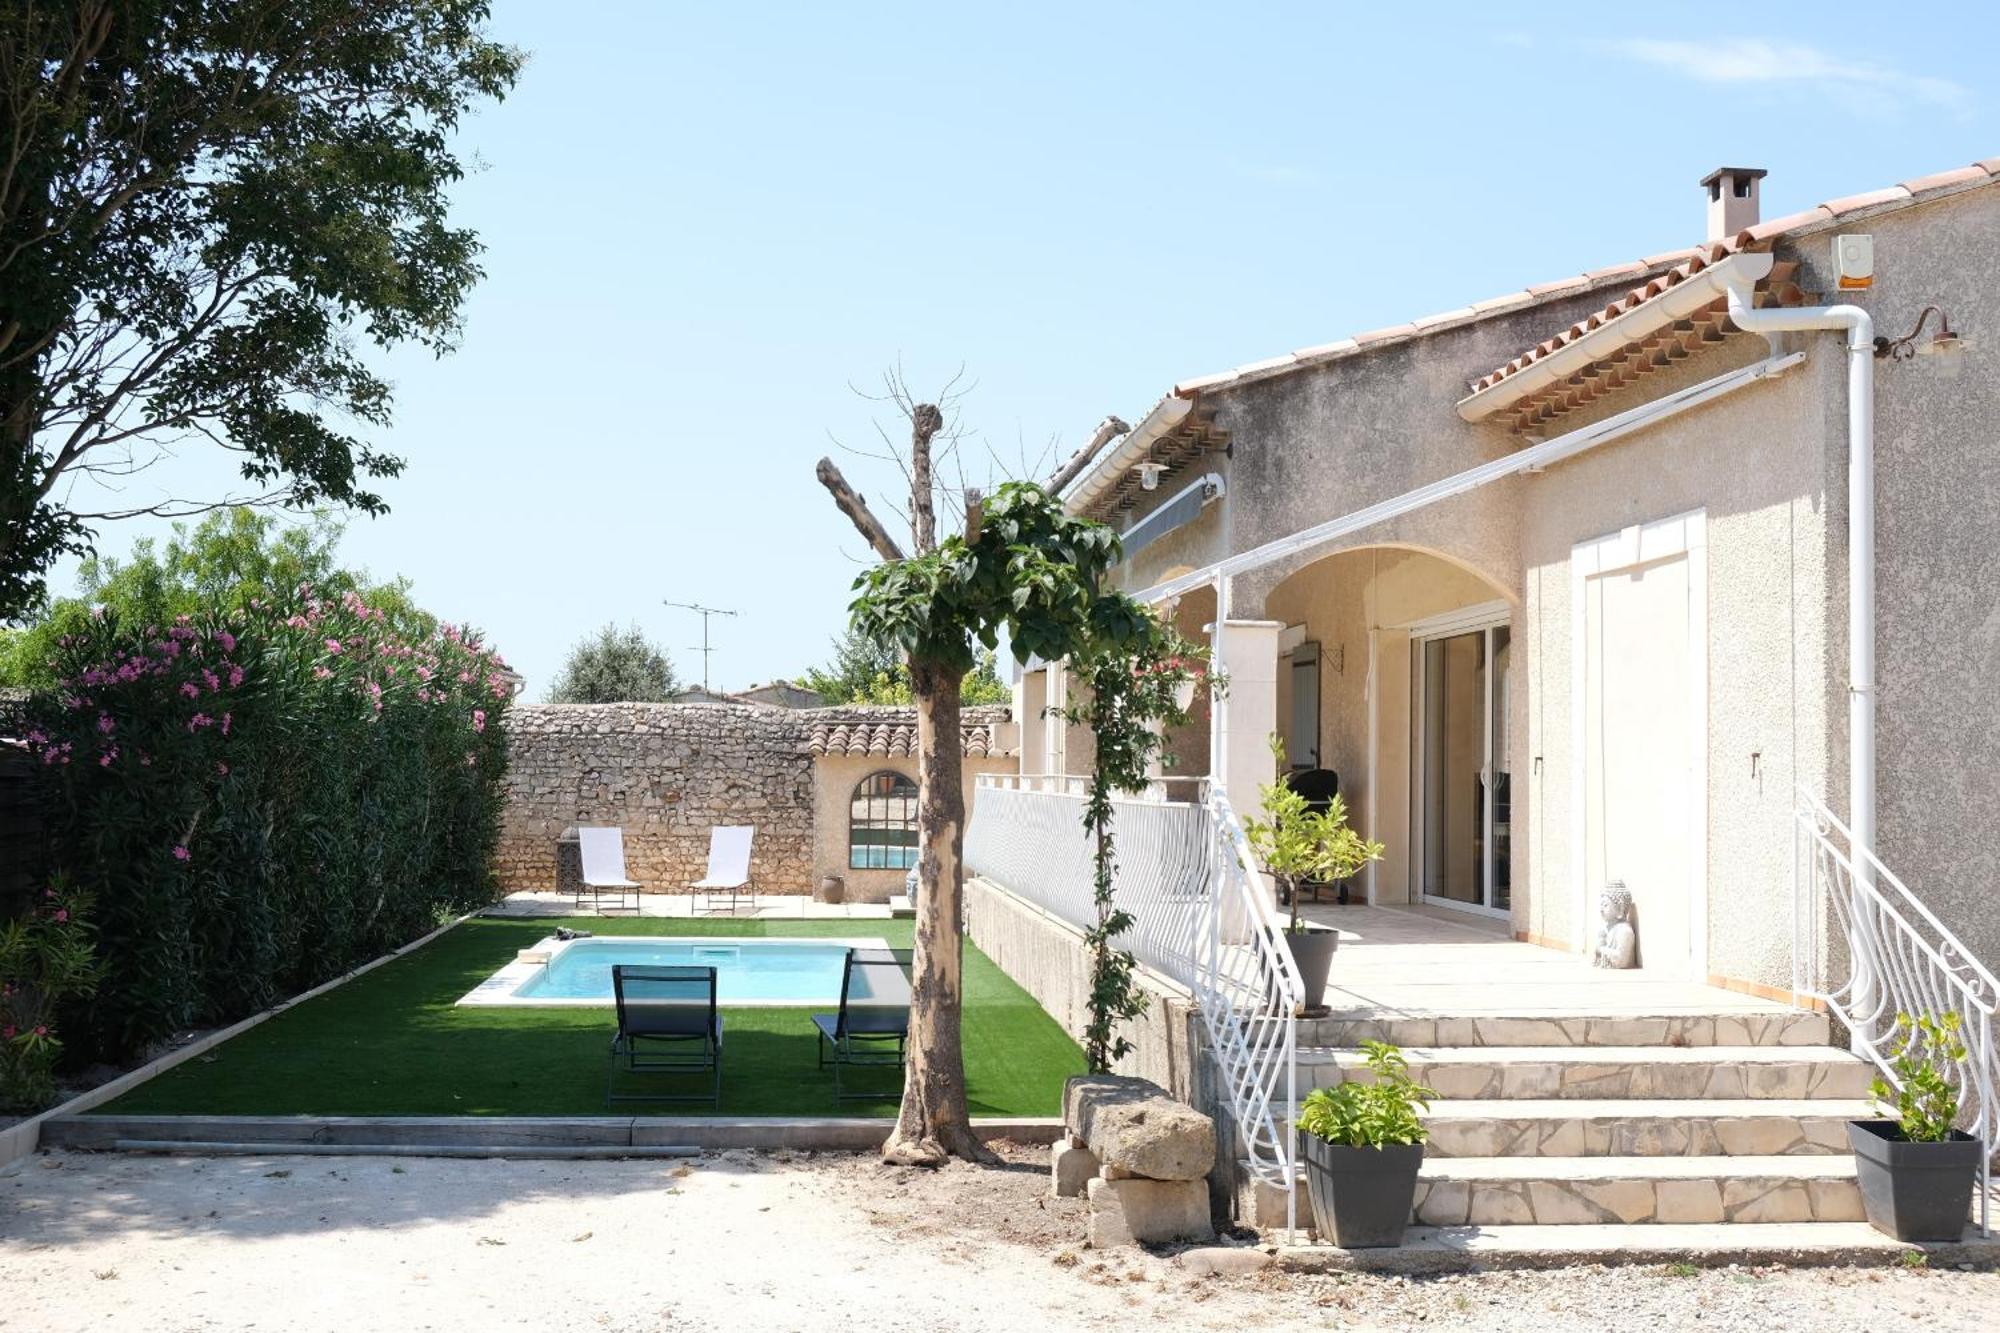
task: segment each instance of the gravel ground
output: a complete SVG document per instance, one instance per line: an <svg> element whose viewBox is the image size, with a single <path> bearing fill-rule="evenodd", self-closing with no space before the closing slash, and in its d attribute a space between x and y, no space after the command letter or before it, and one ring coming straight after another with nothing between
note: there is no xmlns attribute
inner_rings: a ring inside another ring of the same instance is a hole
<svg viewBox="0 0 2000 1333"><path fill-rule="evenodd" d="M1551 1333L1710 1329L1789 1333L1860 1329L2000 1329L2000 1276L1991 1271L1588 1268L1416 1278L1352 1275L1200 1275L1179 1255L1087 1251L1077 1202L1046 1199L1042 1152L1009 1148L1004 1169L891 1170L866 1157L725 1153L685 1162L552 1163L363 1158L170 1158L58 1155L30 1160L0 1177L0 1329L7 1333L382 1330L398 1333L599 1330L960 1330L977 1333L1086 1329L1441 1329Z"/></svg>

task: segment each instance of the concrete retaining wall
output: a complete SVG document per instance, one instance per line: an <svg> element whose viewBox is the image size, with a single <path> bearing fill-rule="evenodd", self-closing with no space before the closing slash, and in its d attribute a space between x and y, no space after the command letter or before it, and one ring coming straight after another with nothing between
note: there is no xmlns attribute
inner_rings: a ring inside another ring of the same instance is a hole
<svg viewBox="0 0 2000 1333"><path fill-rule="evenodd" d="M965 887L965 922L968 935L983 953L1033 996L1072 1036L1081 1032L1087 1019L1090 968L1081 930L986 879L968 878ZM1135 973L1139 986L1152 998L1145 1013L1125 1026L1124 1034L1134 1047L1114 1072L1151 1079L1179 1099L1201 1106L1197 1085L1198 1015L1190 994L1164 977L1143 967Z"/></svg>

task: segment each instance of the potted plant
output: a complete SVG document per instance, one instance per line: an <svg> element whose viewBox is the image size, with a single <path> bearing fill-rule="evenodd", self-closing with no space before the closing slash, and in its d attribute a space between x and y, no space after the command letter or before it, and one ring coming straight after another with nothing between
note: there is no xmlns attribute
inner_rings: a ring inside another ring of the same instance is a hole
<svg viewBox="0 0 2000 1333"><path fill-rule="evenodd" d="M1325 811L1313 811L1307 798L1280 780L1259 787L1264 818L1245 821L1245 834L1266 871L1280 883L1290 907L1284 937L1301 974L1304 990L1302 1010L1310 1014L1324 1009L1324 993L1339 934L1333 930L1311 930L1300 915L1300 884L1345 879L1384 854L1382 844L1369 841L1349 827L1343 800L1336 794ZM1271 747L1282 763L1282 743L1273 735Z"/></svg>
<svg viewBox="0 0 2000 1333"><path fill-rule="evenodd" d="M1902 1241L1954 1241L1960 1239L1967 1225L1973 1188L1980 1164L1981 1141L1953 1127L1960 1107L1958 1090L1948 1081L1944 1066L1967 1058L1957 1013L1897 1016L1896 1031L1905 1035L1890 1063L1896 1086L1878 1077L1870 1088L1879 1111L1893 1103L1896 1117L1849 1122L1849 1138L1855 1152L1858 1181L1867 1218L1874 1227Z"/></svg>
<svg viewBox="0 0 2000 1333"><path fill-rule="evenodd" d="M1372 1082L1346 1081L1312 1091L1304 1102L1296 1125L1305 1135L1302 1144L1314 1226L1322 1238L1346 1249L1399 1246L1411 1216L1427 1131L1417 1116L1437 1093L1413 1080L1400 1048L1382 1041L1363 1042Z"/></svg>

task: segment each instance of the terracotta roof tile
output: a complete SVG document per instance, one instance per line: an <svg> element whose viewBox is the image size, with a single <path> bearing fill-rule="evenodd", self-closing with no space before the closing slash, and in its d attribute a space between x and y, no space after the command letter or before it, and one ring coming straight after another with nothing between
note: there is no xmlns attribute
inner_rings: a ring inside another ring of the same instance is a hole
<svg viewBox="0 0 2000 1333"><path fill-rule="evenodd" d="M1974 165L1936 173L1901 183L1902 187L1912 195L1935 189L1970 183L1984 183L1991 176L1984 167Z"/></svg>
<svg viewBox="0 0 2000 1333"><path fill-rule="evenodd" d="M1647 265L1642 261L1634 261L1628 263L1609 266L1595 270L1585 274L1586 281L1595 282L1623 276L1635 276L1645 271Z"/></svg>
<svg viewBox="0 0 2000 1333"><path fill-rule="evenodd" d="M1529 286L1526 290L1531 297L1540 297L1583 288L1588 285L1583 275L1579 274L1571 277Z"/></svg>
<svg viewBox="0 0 2000 1333"><path fill-rule="evenodd" d="M1352 339L1359 347L1410 335L1417 331L1413 323L1402 324L1363 332L1352 335Z"/></svg>
<svg viewBox="0 0 2000 1333"><path fill-rule="evenodd" d="M1215 374L1183 380L1174 386L1173 395L1189 399L1206 390L1267 377L1434 330L1662 269L1666 270L1608 302L1597 318L1602 319L1631 309L1724 257L1746 250L1765 250L1781 236L1828 223L1856 210L1911 200L1926 192L1976 186L2000 180L2000 156L1965 167L1913 179L1905 184L1850 196L1760 223L1731 239L1662 252L1631 263L1613 265L1479 301L1457 310L1442 312ZM1566 342L1576 331L1572 330L1535 347L1478 382L1480 386L1511 373Z"/></svg>
<svg viewBox="0 0 2000 1333"><path fill-rule="evenodd" d="M1738 235L1738 245L1754 245L1773 239L1783 233L1830 219L1834 215L1823 206L1817 205L1810 209L1761 222Z"/></svg>
<svg viewBox="0 0 2000 1333"><path fill-rule="evenodd" d="M1875 205L1905 200L1911 197L1910 191L1901 186L1893 186L1824 202L1821 206L1835 217Z"/></svg>
<svg viewBox="0 0 2000 1333"><path fill-rule="evenodd" d="M879 759L906 758L918 753L914 709L906 707L869 706L820 709L805 747L812 756L874 757ZM997 726L1009 720L1008 708L983 706L966 709L961 722L961 752L968 757L1003 756L1009 752L998 740Z"/></svg>
<svg viewBox="0 0 2000 1333"><path fill-rule="evenodd" d="M1420 331L1444 324L1458 322L1473 317L1475 313L1470 306L1466 306L1417 318L1410 325Z"/></svg>
<svg viewBox="0 0 2000 1333"><path fill-rule="evenodd" d="M1354 338L1343 338L1336 341L1295 351L1292 355L1294 359L1302 363L1311 360L1336 355L1353 350L1359 345Z"/></svg>
<svg viewBox="0 0 2000 1333"><path fill-rule="evenodd" d="M1697 253L1696 247L1685 247L1645 257L1640 262L1644 268L1649 269L1683 262Z"/></svg>

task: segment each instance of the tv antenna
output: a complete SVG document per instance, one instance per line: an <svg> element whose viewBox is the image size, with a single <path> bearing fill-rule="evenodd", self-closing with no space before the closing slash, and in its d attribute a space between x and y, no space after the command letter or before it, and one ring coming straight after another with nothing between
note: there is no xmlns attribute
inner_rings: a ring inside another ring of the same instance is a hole
<svg viewBox="0 0 2000 1333"><path fill-rule="evenodd" d="M710 656L714 650L710 644L709 622L712 615L735 616L739 613L734 610L708 607L692 603L682 603L663 599L663 605L692 611L701 615L703 623L703 642L698 649L703 657L703 678L702 687L705 693L709 691L709 676Z"/></svg>

